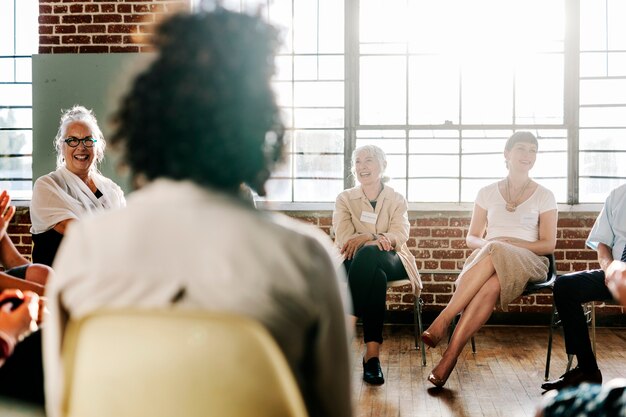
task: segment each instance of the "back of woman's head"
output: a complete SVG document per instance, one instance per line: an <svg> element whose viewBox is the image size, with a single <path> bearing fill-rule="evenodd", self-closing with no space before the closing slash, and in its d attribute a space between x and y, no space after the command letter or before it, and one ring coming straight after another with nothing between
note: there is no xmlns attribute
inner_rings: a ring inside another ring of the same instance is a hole
<svg viewBox="0 0 626 417"><path fill-rule="evenodd" d="M158 56L148 69L137 77L114 119L118 126L111 142L123 145L124 159L135 175L143 176L150 180L161 177L183 180L187 179L203 186L236 192L243 181L264 195L264 184L272 167L282 156L283 130L270 81L274 71L274 55L279 44L277 31L259 18L218 8L211 12L176 15L161 24L157 30L154 43L158 50Z"/></svg>
<svg viewBox="0 0 626 417"><path fill-rule="evenodd" d="M94 162L91 168L97 172L97 164L101 163L104 158L104 153L106 146L106 142L93 111L86 108L80 105L75 105L71 108L63 111L60 121L58 130L54 140L54 145L57 157L57 168L64 166L64 151L63 147L68 127L72 124L77 122L85 125L90 129L92 137L97 141L94 144Z"/></svg>

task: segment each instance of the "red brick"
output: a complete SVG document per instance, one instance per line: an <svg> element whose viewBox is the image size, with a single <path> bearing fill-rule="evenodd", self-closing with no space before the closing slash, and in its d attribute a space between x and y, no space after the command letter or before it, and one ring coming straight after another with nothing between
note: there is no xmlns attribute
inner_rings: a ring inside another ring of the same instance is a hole
<svg viewBox="0 0 626 417"><path fill-rule="evenodd" d="M410 230L410 236L419 237L429 237L430 235L430 229L426 228L416 228L412 227Z"/></svg>
<svg viewBox="0 0 626 417"><path fill-rule="evenodd" d="M448 226L448 219L446 218L432 219L434 218L425 218L423 219L416 219L414 225L420 227L445 226Z"/></svg>
<svg viewBox="0 0 626 417"><path fill-rule="evenodd" d="M152 23L154 20L154 16L151 14L141 14L137 15L124 15L124 22L127 23Z"/></svg>
<svg viewBox="0 0 626 417"><path fill-rule="evenodd" d="M410 252L417 258L422 259L426 259L430 258L431 255L430 251L426 250L419 250L421 251L410 249Z"/></svg>
<svg viewBox="0 0 626 417"><path fill-rule="evenodd" d="M464 252L460 250L449 250L445 251L441 250L434 250L432 253L433 258L436 259L458 259L465 258Z"/></svg>
<svg viewBox="0 0 626 417"><path fill-rule="evenodd" d="M27 246L32 244L32 235L24 235L20 236L20 243Z"/></svg>
<svg viewBox="0 0 626 417"><path fill-rule="evenodd" d="M440 261L440 269L447 270L456 270L458 269L456 261L447 261L444 260Z"/></svg>
<svg viewBox="0 0 626 417"><path fill-rule="evenodd" d="M408 294L406 294L402 295L402 297L401 301L404 303L410 304L412 308L415 298L414 294L410 293Z"/></svg>
<svg viewBox="0 0 626 417"><path fill-rule="evenodd" d="M81 4L70 5L70 12L73 13L83 13L83 5Z"/></svg>
<svg viewBox="0 0 626 417"><path fill-rule="evenodd" d="M81 33L106 33L106 26L104 25L95 25L91 24L93 25L79 25L78 28L78 32Z"/></svg>
<svg viewBox="0 0 626 417"><path fill-rule="evenodd" d="M400 293L387 293L387 294L386 298L388 302L393 303L397 303L401 302L402 296L402 294Z"/></svg>
<svg viewBox="0 0 626 417"><path fill-rule="evenodd" d="M588 237L589 231L587 230L567 229L563 229L562 232L562 238L567 239L585 239Z"/></svg>
<svg viewBox="0 0 626 417"><path fill-rule="evenodd" d="M54 29L54 26L39 25L39 34L52 34Z"/></svg>
<svg viewBox="0 0 626 417"><path fill-rule="evenodd" d="M388 287L387 292L390 293L398 293L411 292L412 290L412 288L410 284L406 284L401 286Z"/></svg>
<svg viewBox="0 0 626 417"><path fill-rule="evenodd" d="M132 11L132 6L127 4L118 4L117 7L117 12L120 13L131 13Z"/></svg>
<svg viewBox="0 0 626 417"><path fill-rule="evenodd" d="M586 228L591 228L595 221L595 217L591 218L562 218L558 219L557 228L579 227Z"/></svg>
<svg viewBox="0 0 626 417"><path fill-rule="evenodd" d="M116 9L116 5L114 4L101 4L100 7L102 13L115 13Z"/></svg>
<svg viewBox="0 0 626 417"><path fill-rule="evenodd" d="M469 227L470 222L472 218L466 217L468 218L450 218L450 226L453 227L460 227L465 228Z"/></svg>
<svg viewBox="0 0 626 417"><path fill-rule="evenodd" d="M92 39L94 44L117 44L121 43L122 39L122 35L95 35Z"/></svg>
<svg viewBox="0 0 626 417"><path fill-rule="evenodd" d="M462 237L463 233L461 229L439 229L435 228L431 230L431 233L432 237Z"/></svg>
<svg viewBox="0 0 626 417"><path fill-rule="evenodd" d="M41 5L40 3L39 8L39 13L40 15L47 14L51 14L53 9L52 6L46 5Z"/></svg>
<svg viewBox="0 0 626 417"><path fill-rule="evenodd" d="M78 46L58 46L53 48L53 52L56 53L78 53Z"/></svg>
<svg viewBox="0 0 626 417"><path fill-rule="evenodd" d="M79 35L77 36L63 36L62 39L62 43L65 44L90 44L91 42L91 37L89 36Z"/></svg>
<svg viewBox="0 0 626 417"><path fill-rule="evenodd" d="M139 48L136 46L111 46L110 48L110 52L113 53L132 53L139 52Z"/></svg>
<svg viewBox="0 0 626 417"><path fill-rule="evenodd" d="M435 303L438 304L448 304L451 298L451 295L449 295L435 294Z"/></svg>
<svg viewBox="0 0 626 417"><path fill-rule="evenodd" d="M433 280L437 282L453 282L457 280L458 275L454 274L436 274L433 276Z"/></svg>
<svg viewBox="0 0 626 417"><path fill-rule="evenodd" d="M79 53L107 53L109 52L109 48L108 46L100 45L83 45L79 47Z"/></svg>
<svg viewBox="0 0 626 417"><path fill-rule="evenodd" d="M38 23L41 24L57 24L61 21L60 20L59 16L46 15L42 15L38 17Z"/></svg>
<svg viewBox="0 0 626 417"><path fill-rule="evenodd" d="M65 34L72 33L76 33L76 26L74 25L56 25L55 28L55 33L61 33Z"/></svg>
<svg viewBox="0 0 626 417"><path fill-rule="evenodd" d="M418 241L417 247L420 248L449 248L450 244L450 241L446 239L422 239Z"/></svg>
<svg viewBox="0 0 626 417"><path fill-rule="evenodd" d="M424 269L422 261L420 261L416 260L416 266L418 270L418 271Z"/></svg>
<svg viewBox="0 0 626 417"><path fill-rule="evenodd" d="M68 6L66 5L55 5L54 8L54 13L57 14L66 14L68 11Z"/></svg>
<svg viewBox="0 0 626 417"><path fill-rule="evenodd" d="M60 43L60 37L58 36L40 36L39 39L39 44L42 45L46 45L50 44L57 45Z"/></svg>
<svg viewBox="0 0 626 417"><path fill-rule="evenodd" d="M452 285L448 283L444 284L434 284L430 283L428 284L424 284L423 291L430 293L452 293L453 291Z"/></svg>
<svg viewBox="0 0 626 417"><path fill-rule="evenodd" d="M117 14L103 14L101 15L94 15L93 19L93 23L117 23L122 22L122 18L121 15Z"/></svg>
<svg viewBox="0 0 626 417"><path fill-rule="evenodd" d="M85 5L85 12L88 13L98 13L100 10L100 6L96 4L89 4Z"/></svg>
<svg viewBox="0 0 626 417"><path fill-rule="evenodd" d="M92 16L90 15L80 14L82 15L66 15L62 16L62 22L67 24L78 23L91 23L92 21Z"/></svg>
<svg viewBox="0 0 626 417"><path fill-rule="evenodd" d="M425 261L424 264L424 268L429 270L433 270L438 269L438 261Z"/></svg>
<svg viewBox="0 0 626 417"><path fill-rule="evenodd" d="M465 239L457 239L453 240L450 240L450 247L453 249L468 249Z"/></svg>
<svg viewBox="0 0 626 417"><path fill-rule="evenodd" d="M596 260L597 258L597 253L594 251L589 250L587 251L567 251L566 254L566 259L571 260Z"/></svg>
<svg viewBox="0 0 626 417"><path fill-rule="evenodd" d="M39 45L38 52L41 54L47 54L52 53L52 47L40 46Z"/></svg>
<svg viewBox="0 0 626 417"><path fill-rule="evenodd" d="M585 240L581 239L561 239L557 240L556 248L561 249L583 249L586 247Z"/></svg>

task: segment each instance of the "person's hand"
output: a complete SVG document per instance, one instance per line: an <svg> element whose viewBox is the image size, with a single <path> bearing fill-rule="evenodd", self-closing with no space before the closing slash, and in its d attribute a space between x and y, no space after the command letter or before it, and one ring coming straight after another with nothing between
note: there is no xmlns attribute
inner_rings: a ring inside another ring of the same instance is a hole
<svg viewBox="0 0 626 417"><path fill-rule="evenodd" d="M349 260L353 258L357 250L364 246L368 241L372 241L371 235L367 234L356 236L346 242L343 246L341 250L341 254L345 255L345 259Z"/></svg>
<svg viewBox="0 0 626 417"><path fill-rule="evenodd" d="M375 242L381 251L390 251L394 248L393 247L390 240L384 235L378 235L378 237L375 241Z"/></svg>
<svg viewBox="0 0 626 417"><path fill-rule="evenodd" d="M5 190L0 193L0 240L4 237L10 222L13 217L15 213L15 207L10 205L11 200L9 195L6 190Z"/></svg>
<svg viewBox="0 0 626 417"><path fill-rule="evenodd" d="M16 341L20 341L38 328L37 322L39 314L39 297L36 293L29 291L23 292L19 290L5 290L0 295L0 301L10 298L18 298L23 300L22 304L15 308L9 303L4 305L0 308L0 331L11 337Z"/></svg>
<svg viewBox="0 0 626 417"><path fill-rule="evenodd" d="M621 261L612 261L609 265L605 273L605 283L613 295L616 300L620 301L622 305L626 306L626 263Z"/></svg>

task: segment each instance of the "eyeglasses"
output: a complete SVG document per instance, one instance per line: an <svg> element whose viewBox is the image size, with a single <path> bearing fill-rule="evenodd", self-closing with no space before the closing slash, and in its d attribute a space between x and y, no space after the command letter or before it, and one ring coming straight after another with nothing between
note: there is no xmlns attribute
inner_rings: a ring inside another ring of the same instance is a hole
<svg viewBox="0 0 626 417"><path fill-rule="evenodd" d="M77 147L81 142L82 142L85 147L89 148L93 147L97 140L90 136L80 139L74 137L70 137L64 140L65 143L69 146L73 148Z"/></svg>

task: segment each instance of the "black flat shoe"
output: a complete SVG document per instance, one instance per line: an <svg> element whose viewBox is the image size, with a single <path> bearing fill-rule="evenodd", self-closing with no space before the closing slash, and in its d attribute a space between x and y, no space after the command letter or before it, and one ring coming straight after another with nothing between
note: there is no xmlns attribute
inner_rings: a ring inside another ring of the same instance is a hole
<svg viewBox="0 0 626 417"><path fill-rule="evenodd" d="M378 357L371 357L366 363L363 359L363 380L367 383L374 385L380 385L384 384L384 378Z"/></svg>
<svg viewBox="0 0 626 417"><path fill-rule="evenodd" d="M554 389L559 390L566 387L578 385L583 382L598 383L602 383L602 375L599 369L589 372L585 372L577 367L567 372L557 379L543 383L541 388L546 391Z"/></svg>

